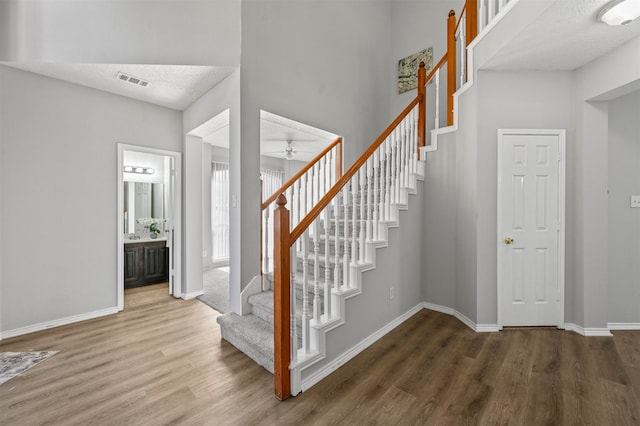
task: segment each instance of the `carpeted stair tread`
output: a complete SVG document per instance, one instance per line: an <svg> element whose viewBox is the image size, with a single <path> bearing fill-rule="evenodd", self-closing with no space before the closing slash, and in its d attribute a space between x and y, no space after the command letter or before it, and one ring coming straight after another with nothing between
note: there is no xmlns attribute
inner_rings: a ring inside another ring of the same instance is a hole
<svg viewBox="0 0 640 426"><path fill-rule="evenodd" d="M273 374L274 372L274 359L273 361L274 348L273 325L252 314L241 316L232 312L219 316L217 320L221 327L222 337L248 356L260 365Z"/></svg>
<svg viewBox="0 0 640 426"><path fill-rule="evenodd" d="M249 296L248 301L251 306L253 315L254 315L271 324L273 324L274 308L274 295L273 291L265 291Z"/></svg>

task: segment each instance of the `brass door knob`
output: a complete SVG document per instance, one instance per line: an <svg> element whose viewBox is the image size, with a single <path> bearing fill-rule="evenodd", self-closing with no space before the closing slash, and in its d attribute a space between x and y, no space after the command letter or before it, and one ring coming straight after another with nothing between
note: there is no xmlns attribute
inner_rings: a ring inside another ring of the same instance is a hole
<svg viewBox="0 0 640 426"><path fill-rule="evenodd" d="M504 240L505 244L509 244L508 245L513 243L514 241L515 240L509 237L506 237Z"/></svg>

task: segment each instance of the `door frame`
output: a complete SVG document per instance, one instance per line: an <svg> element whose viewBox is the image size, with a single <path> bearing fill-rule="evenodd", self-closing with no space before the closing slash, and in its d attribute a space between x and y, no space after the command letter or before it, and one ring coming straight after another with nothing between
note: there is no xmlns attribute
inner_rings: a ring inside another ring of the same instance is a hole
<svg viewBox="0 0 640 426"><path fill-rule="evenodd" d="M496 253L497 259L497 324L499 329L503 330L502 317L502 290L504 286L504 278L501 271L500 243L503 237L500 232L500 226L502 219L503 203L500 195L502 188L502 178L501 173L503 161L502 155L504 135L532 135L536 136L543 135L557 136L559 145L558 172L558 213L559 217L558 242L558 287L559 309L557 321L557 328L565 329L565 257L566 207L566 129L498 129L497 134L497 220L496 224L497 240L497 249Z"/></svg>
<svg viewBox="0 0 640 426"><path fill-rule="evenodd" d="M173 250L169 253L172 257L174 266L173 288L169 287L174 297L183 297L182 286L182 165L182 153L178 152L141 146L117 143L117 201L116 205L117 229L117 307L120 312L124 309L124 218L123 214L124 206L124 166L123 161L124 151L130 151L172 157L175 167L175 174L173 208L173 234L172 239Z"/></svg>

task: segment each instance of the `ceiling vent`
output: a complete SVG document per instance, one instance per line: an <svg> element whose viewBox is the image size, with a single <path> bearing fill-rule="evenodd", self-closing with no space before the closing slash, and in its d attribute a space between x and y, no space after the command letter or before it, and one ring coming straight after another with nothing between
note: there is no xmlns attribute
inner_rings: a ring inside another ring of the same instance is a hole
<svg viewBox="0 0 640 426"><path fill-rule="evenodd" d="M141 79L121 72L120 71L117 75L117 79L124 81L144 87L148 87L151 83L147 81Z"/></svg>

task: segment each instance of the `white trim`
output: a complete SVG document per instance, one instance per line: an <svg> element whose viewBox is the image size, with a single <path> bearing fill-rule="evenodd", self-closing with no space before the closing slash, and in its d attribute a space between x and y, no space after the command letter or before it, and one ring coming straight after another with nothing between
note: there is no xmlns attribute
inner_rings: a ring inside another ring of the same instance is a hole
<svg viewBox="0 0 640 426"><path fill-rule="evenodd" d="M496 324L477 324L476 327L476 332L480 333L491 332L498 332L502 329Z"/></svg>
<svg viewBox="0 0 640 426"><path fill-rule="evenodd" d="M610 332L608 328L587 328L571 323L565 323L564 327L566 331L572 331L584 336L592 337L595 336L607 336L605 337L614 336Z"/></svg>
<svg viewBox="0 0 640 426"><path fill-rule="evenodd" d="M428 302L423 302L423 307L426 309L450 315L455 316L456 310L453 310L455 309L444 306L435 304Z"/></svg>
<svg viewBox="0 0 640 426"><path fill-rule="evenodd" d="M248 315L252 313L252 308L249 302L249 297L255 294L262 292L262 278L258 275L252 278L245 288L241 290L241 310L240 315Z"/></svg>
<svg viewBox="0 0 640 426"><path fill-rule="evenodd" d="M199 291L187 293L183 293L179 296L183 299L186 300L192 299L204 294L204 290L201 290Z"/></svg>
<svg viewBox="0 0 640 426"><path fill-rule="evenodd" d="M477 324L460 312L452 308L427 302L423 302L423 307L426 309L454 316L456 318L468 327L474 331L479 333L486 332L497 332L501 330L497 324Z"/></svg>
<svg viewBox="0 0 640 426"><path fill-rule="evenodd" d="M117 298L117 309L120 311L124 309L124 230L122 216L124 205L123 199L124 195L123 159L124 151L129 151L173 157L176 175L175 214L173 221L173 251L172 255L175 262L174 276L170 276L176 289L169 289L175 297L181 297L182 287L182 275L181 271L182 263L182 173L182 152L172 151L148 147L117 143L117 198L116 202L117 244L117 285L116 290Z"/></svg>
<svg viewBox="0 0 640 426"><path fill-rule="evenodd" d="M105 316L118 313L118 307L112 307L96 311L85 313L63 318L45 322L23 327L17 329L5 331L0 334L0 340L18 336L60 326Z"/></svg>
<svg viewBox="0 0 640 426"><path fill-rule="evenodd" d="M566 255L565 251L566 217L565 211L566 205L566 129L498 129L497 134L497 208L496 227L498 234L496 235L497 241L501 241L500 228L502 217L502 200L500 196L502 184L501 178L503 137L507 135L550 135L558 137L558 150L559 154L558 171L558 212L559 218L558 243L558 269L557 273L558 291L558 317L555 326L561 327L565 320L565 259ZM501 276L500 257L500 246L498 245L496 255L497 265L497 320L498 328L502 330L502 302L501 298L503 281Z"/></svg>
<svg viewBox="0 0 640 426"><path fill-rule="evenodd" d="M303 392L310 388L326 377L337 370L341 366L349 361L391 331L421 310L424 306L420 303L409 310L359 342L342 354L338 356L331 362L301 381L300 388Z"/></svg>
<svg viewBox="0 0 640 426"><path fill-rule="evenodd" d="M609 330L640 330L640 323L608 323L607 326Z"/></svg>

